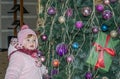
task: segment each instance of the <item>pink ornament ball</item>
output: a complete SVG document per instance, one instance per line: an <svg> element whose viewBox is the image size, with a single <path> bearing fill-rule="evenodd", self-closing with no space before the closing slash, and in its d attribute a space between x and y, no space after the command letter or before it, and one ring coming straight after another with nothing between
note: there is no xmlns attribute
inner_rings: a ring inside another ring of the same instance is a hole
<svg viewBox="0 0 120 79"><path fill-rule="evenodd" d="M98 33L99 29L97 27L93 27L92 30L93 33Z"/></svg>
<svg viewBox="0 0 120 79"><path fill-rule="evenodd" d="M103 4L99 4L97 5L96 6L96 10L99 12L103 12L104 8Z"/></svg>
<svg viewBox="0 0 120 79"><path fill-rule="evenodd" d="M41 34L41 39L44 41L48 40L47 39L47 35L43 34L42 36Z"/></svg>
<svg viewBox="0 0 120 79"><path fill-rule="evenodd" d="M69 7L66 11L65 15L68 17L71 17L73 14L73 10L70 8Z"/></svg>
<svg viewBox="0 0 120 79"><path fill-rule="evenodd" d="M78 21L75 23L75 27L78 29L81 29L83 26L83 22L82 21Z"/></svg>
<svg viewBox="0 0 120 79"><path fill-rule="evenodd" d="M68 56L66 60L67 60L68 64L69 63L73 62L74 58L74 57L75 56L72 55Z"/></svg>

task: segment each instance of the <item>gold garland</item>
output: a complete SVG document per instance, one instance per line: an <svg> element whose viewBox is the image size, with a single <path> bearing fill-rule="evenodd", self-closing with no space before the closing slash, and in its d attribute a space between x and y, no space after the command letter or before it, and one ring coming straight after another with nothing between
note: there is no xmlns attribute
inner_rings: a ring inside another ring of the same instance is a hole
<svg viewBox="0 0 120 79"><path fill-rule="evenodd" d="M95 0L95 5L100 4L104 3L103 2L103 0Z"/></svg>
<svg viewBox="0 0 120 79"><path fill-rule="evenodd" d="M37 25L36 23L37 28L42 27L44 27L44 19L39 17L40 13L44 12L43 11L43 6L41 4L41 0L38 0L37 9L37 13L38 17L37 20Z"/></svg>

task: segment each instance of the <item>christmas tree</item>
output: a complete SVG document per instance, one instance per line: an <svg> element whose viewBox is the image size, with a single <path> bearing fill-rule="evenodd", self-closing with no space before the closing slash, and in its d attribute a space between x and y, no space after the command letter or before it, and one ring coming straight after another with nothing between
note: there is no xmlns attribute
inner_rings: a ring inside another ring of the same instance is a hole
<svg viewBox="0 0 120 79"><path fill-rule="evenodd" d="M38 0L38 6L37 10L38 12L37 29L39 37L39 46L41 61L48 67L49 73L52 79L119 79L120 77L120 53L119 55L120 48L119 44L120 36L119 38L120 30L120 0L67 0Z"/></svg>

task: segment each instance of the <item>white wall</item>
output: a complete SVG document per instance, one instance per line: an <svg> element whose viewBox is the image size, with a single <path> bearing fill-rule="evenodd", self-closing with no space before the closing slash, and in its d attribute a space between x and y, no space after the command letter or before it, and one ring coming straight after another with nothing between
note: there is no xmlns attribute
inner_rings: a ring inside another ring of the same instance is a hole
<svg viewBox="0 0 120 79"><path fill-rule="evenodd" d="M13 26L11 25L13 22L13 13L8 13L8 11L10 11L10 10L13 6L13 1L15 0L0 0L0 49L7 49L8 47L8 36L14 36L13 31L13 29L9 29L7 28ZM37 13L36 9L37 5L37 0L25 0L24 2L24 6L27 10L29 13L30 14L24 14L24 23L28 24L32 29L35 29L36 27L37 15L36 11ZM20 17L20 14L18 10L17 15L18 21ZM17 2L19 5L20 1L21 0L16 0L19 2Z"/></svg>

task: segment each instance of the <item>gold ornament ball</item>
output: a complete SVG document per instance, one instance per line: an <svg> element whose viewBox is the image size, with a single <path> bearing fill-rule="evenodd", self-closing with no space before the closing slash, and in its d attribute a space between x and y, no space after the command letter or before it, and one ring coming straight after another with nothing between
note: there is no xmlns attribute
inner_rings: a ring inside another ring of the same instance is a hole
<svg viewBox="0 0 120 79"><path fill-rule="evenodd" d="M112 30L110 33L111 37L117 37L117 33L118 34L115 30Z"/></svg>
<svg viewBox="0 0 120 79"><path fill-rule="evenodd" d="M58 20L60 23L64 23L65 21L65 17L64 16L60 16L58 19Z"/></svg>

